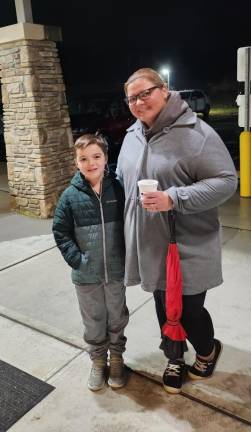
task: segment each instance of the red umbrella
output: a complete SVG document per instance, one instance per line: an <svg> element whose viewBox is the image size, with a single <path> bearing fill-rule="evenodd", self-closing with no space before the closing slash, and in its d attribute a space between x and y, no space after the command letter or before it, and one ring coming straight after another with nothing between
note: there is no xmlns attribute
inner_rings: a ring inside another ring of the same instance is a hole
<svg viewBox="0 0 251 432"><path fill-rule="evenodd" d="M166 261L166 299L165 303L166 307L166 314L167 320L162 329L162 333L168 340L168 349L166 353L170 359L182 357L185 351L187 351L186 338L186 333L180 321L182 313L182 276L179 253L176 241L175 232L175 213L173 210L168 212L168 219L170 231L170 239Z"/></svg>

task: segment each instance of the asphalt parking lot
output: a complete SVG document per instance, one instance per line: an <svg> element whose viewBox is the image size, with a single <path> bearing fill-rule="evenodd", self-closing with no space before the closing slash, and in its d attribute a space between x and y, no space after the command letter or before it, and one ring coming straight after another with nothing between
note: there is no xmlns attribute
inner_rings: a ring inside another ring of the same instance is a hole
<svg viewBox="0 0 251 432"><path fill-rule="evenodd" d="M239 160L239 140L240 134L243 130L238 125L238 119L237 115L230 115L228 116L209 116L208 123L215 129L222 139L227 147L234 162L236 169L239 170L240 161Z"/></svg>

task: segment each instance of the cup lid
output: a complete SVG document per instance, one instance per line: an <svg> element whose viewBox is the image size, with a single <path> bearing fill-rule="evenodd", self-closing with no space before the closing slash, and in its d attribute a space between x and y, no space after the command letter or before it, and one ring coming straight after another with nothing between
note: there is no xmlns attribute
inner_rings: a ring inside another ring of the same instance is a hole
<svg viewBox="0 0 251 432"><path fill-rule="evenodd" d="M142 179L138 181L139 186L140 185L142 184L146 185L150 185L154 184L154 185L158 184L158 180L152 179Z"/></svg>

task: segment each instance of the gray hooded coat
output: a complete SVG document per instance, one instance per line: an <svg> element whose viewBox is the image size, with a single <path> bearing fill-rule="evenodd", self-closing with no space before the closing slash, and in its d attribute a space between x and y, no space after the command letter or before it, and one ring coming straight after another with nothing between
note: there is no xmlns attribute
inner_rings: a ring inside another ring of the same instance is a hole
<svg viewBox="0 0 251 432"><path fill-rule="evenodd" d="M235 192L237 185L236 171L228 151L218 134L207 124L196 116L176 92L171 92L168 102L150 129L146 129L139 119L127 130L118 160L117 173L124 186L126 199L125 208L126 269L125 280L126 286L140 283L145 291L165 290L166 282L166 257L170 235L168 224L167 212L151 213L141 207L138 196L137 181L143 178L157 179L159 183L158 190L167 191L172 198L176 212L176 238L180 254L183 280L183 295L194 295L214 287L222 283L220 226L217 207L229 198Z"/></svg>

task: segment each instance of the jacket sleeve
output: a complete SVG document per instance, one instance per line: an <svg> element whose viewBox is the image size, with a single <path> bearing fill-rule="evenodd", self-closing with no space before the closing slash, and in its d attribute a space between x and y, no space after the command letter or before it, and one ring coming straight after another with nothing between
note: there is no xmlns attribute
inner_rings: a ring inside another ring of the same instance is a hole
<svg viewBox="0 0 251 432"><path fill-rule="evenodd" d="M181 213L185 214L201 212L217 207L232 196L236 190L238 183L236 172L233 162L229 153L223 142L216 132L212 131L206 139L199 154L187 161L187 169L195 180L191 185L178 187L172 186L166 191L172 199L174 204L174 209Z"/></svg>
<svg viewBox="0 0 251 432"><path fill-rule="evenodd" d="M74 231L74 220L71 209L71 205L68 201L65 193L63 193L59 200L58 204L56 208L53 221L53 225L52 229L56 243L65 260L72 268L76 269L80 266L81 260L81 252L75 240Z"/></svg>

